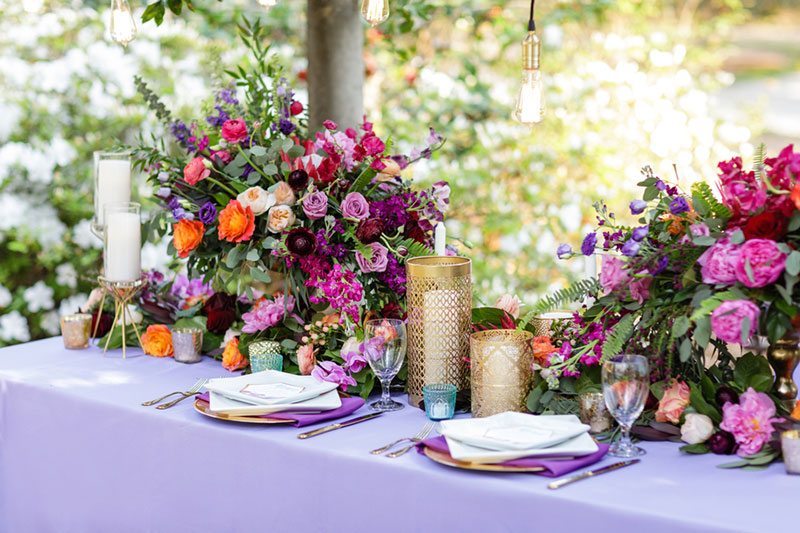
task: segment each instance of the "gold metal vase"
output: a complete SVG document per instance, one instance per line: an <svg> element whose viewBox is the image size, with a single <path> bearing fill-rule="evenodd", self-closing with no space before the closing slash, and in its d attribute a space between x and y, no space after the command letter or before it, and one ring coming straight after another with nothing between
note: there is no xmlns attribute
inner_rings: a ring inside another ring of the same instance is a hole
<svg viewBox="0 0 800 533"><path fill-rule="evenodd" d="M775 374L774 392L789 410L793 408L798 392L798 388L792 377L800 359L800 337L794 332L771 344L767 350L767 358Z"/></svg>
<svg viewBox="0 0 800 533"><path fill-rule="evenodd" d="M471 410L474 417L484 417L507 411L526 412L526 402L533 376L532 366L533 356L532 346L533 334L527 331L503 329L474 332L470 338L470 357L472 394L471 399Z"/></svg>
<svg viewBox="0 0 800 533"><path fill-rule="evenodd" d="M467 257L427 256L408 259L406 266L407 274L408 386L409 404L419 406L423 398L422 389L425 384L448 383L455 385L459 391L469 389L469 372L467 361L471 323L472 295L471 262Z"/></svg>

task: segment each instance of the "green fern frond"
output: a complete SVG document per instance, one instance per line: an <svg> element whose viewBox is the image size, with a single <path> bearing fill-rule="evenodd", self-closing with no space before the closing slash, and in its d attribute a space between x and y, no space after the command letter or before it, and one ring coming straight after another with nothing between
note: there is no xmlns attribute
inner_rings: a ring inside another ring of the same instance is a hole
<svg viewBox="0 0 800 533"><path fill-rule="evenodd" d="M602 356L603 360L613 357L622 352L625 346L631 337L634 331L636 315L632 313L623 317L613 328L603 344Z"/></svg>
<svg viewBox="0 0 800 533"><path fill-rule="evenodd" d="M766 147L764 143L761 143L756 150L754 157L754 169L760 174L764 171L766 156Z"/></svg>
<svg viewBox="0 0 800 533"><path fill-rule="evenodd" d="M577 282L552 294L548 295L536 302L527 314L523 318L518 327L520 329L525 329L532 319L541 314L563 308L565 304L581 300L591 293L595 293L598 287L597 280L593 278L589 278Z"/></svg>
<svg viewBox="0 0 800 533"><path fill-rule="evenodd" d="M697 211L702 214L704 213L713 217L725 220L730 219L732 215L731 211L714 196L711 186L705 182L697 182L692 185L691 191L693 203Z"/></svg>
<svg viewBox="0 0 800 533"><path fill-rule="evenodd" d="M405 256L406 259L416 257L433 255L433 250L413 239L408 238L406 239L398 240L394 245L395 249L405 248L408 252Z"/></svg>

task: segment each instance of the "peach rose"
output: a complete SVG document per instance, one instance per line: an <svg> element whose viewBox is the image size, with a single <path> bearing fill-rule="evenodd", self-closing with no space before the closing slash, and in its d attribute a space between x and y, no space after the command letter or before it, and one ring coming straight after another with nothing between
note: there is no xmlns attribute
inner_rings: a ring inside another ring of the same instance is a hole
<svg viewBox="0 0 800 533"><path fill-rule="evenodd" d="M255 227L255 222L253 210L249 207L245 207L237 200L231 200L228 204L219 214L218 218L219 222L218 233L219 239L231 242L243 242L248 240L252 237Z"/></svg>
<svg viewBox="0 0 800 533"><path fill-rule="evenodd" d="M277 185L273 192L276 204L290 206L294 205L296 201L296 197L294 192L287 182L280 181Z"/></svg>
<svg viewBox="0 0 800 533"><path fill-rule="evenodd" d="M269 210L268 217L268 229L274 233L278 233L284 230L290 226L295 222L295 216L290 207L285 205L276 205Z"/></svg>
<svg viewBox="0 0 800 533"><path fill-rule="evenodd" d="M268 211L275 203L275 196L257 185L246 190L237 196L237 201L244 207L250 207L252 210L254 215L258 216Z"/></svg>
<svg viewBox="0 0 800 533"><path fill-rule="evenodd" d="M495 302L494 307L505 311L514 318L518 319L520 315L521 300L516 295L504 294Z"/></svg>
<svg viewBox="0 0 800 533"><path fill-rule="evenodd" d="M231 372L245 368L248 364L248 361L239 349L239 337L233 337L225 346L222 356L222 366L227 370Z"/></svg>
<svg viewBox="0 0 800 533"><path fill-rule="evenodd" d="M656 414L656 421L661 422L669 422L674 424L678 424L685 409L689 404L690 394L690 388L686 383L675 380L673 380L669 388L666 389L663 396L660 401Z"/></svg>
<svg viewBox="0 0 800 533"><path fill-rule="evenodd" d="M536 336L533 340L533 353L535 362L545 368L548 364L550 355L559 350L552 344L552 339L548 336Z"/></svg>
<svg viewBox="0 0 800 533"><path fill-rule="evenodd" d="M195 157L183 168L184 180L190 185L194 186L200 181L210 176L211 170L206 164L206 160L201 157ZM209 161L207 165L212 165Z"/></svg>
<svg viewBox="0 0 800 533"><path fill-rule="evenodd" d="M300 346L296 353L299 368L301 375L310 375L312 371L317 364L313 345L308 344Z"/></svg>
<svg viewBox="0 0 800 533"><path fill-rule="evenodd" d="M200 245L205 231L205 227L202 222L195 220L182 219L173 225L173 244L180 258L185 258Z"/></svg>
<svg viewBox="0 0 800 533"><path fill-rule="evenodd" d="M171 333L169 329L166 325L150 325L141 337L142 345L145 354L157 357L165 357L172 356L174 352Z"/></svg>
<svg viewBox="0 0 800 533"><path fill-rule="evenodd" d="M376 180L380 182L384 182L392 180L401 174L401 169L399 164L391 158L386 159L382 160L385 166L376 176Z"/></svg>

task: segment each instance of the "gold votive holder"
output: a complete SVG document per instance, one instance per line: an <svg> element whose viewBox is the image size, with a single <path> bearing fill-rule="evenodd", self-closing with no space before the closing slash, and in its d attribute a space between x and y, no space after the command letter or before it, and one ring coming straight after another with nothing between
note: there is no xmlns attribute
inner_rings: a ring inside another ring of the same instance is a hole
<svg viewBox="0 0 800 533"><path fill-rule="evenodd" d="M175 361L189 364L196 363L202 360L203 329L198 328L176 328L172 330L172 337Z"/></svg>
<svg viewBox="0 0 800 533"><path fill-rule="evenodd" d="M531 320L531 326L533 327L535 336L545 336L552 337L556 329L558 329L573 319L572 313L561 311L549 312L538 315Z"/></svg>
<svg viewBox="0 0 800 533"><path fill-rule="evenodd" d="M406 264L407 282L408 377L407 381L409 405L419 406L423 399L423 386L439 383L451 383L460 391L467 390L469 386L469 370L467 362L469 351L469 334L471 326L472 293L471 262L469 258L441 256L423 256L409 259Z"/></svg>
<svg viewBox="0 0 800 533"><path fill-rule="evenodd" d="M79 313L75 314L65 315L60 318L61 331L64 347L67 349L83 349L88 348L89 344L91 330L92 316L84 313Z"/></svg>
<svg viewBox="0 0 800 533"><path fill-rule="evenodd" d="M579 394L578 398L579 408L579 418L581 422L590 426L590 433L602 433L611 429L613 423L613 419L605 403L604 395L600 392L588 392Z"/></svg>
<svg viewBox="0 0 800 533"><path fill-rule="evenodd" d="M471 407L473 417L484 417L508 411L527 412L526 402L530 389L533 376L532 366L533 358L532 346L533 334L527 331L503 329L474 332L470 338L471 386L472 390Z"/></svg>
<svg viewBox="0 0 800 533"><path fill-rule="evenodd" d="M785 431L781 435L781 442L782 454L785 467L787 473L796 475L800 474L800 430L794 429Z"/></svg>

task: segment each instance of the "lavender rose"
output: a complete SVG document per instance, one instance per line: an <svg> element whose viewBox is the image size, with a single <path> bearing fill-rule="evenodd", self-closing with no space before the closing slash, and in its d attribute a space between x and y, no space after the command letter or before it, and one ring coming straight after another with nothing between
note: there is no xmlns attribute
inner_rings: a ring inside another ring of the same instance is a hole
<svg viewBox="0 0 800 533"><path fill-rule="evenodd" d="M754 288L763 287L775 282L784 271L787 256L782 252L774 241L766 239L753 239L745 242L739 249L739 257L735 267L736 279L747 287Z"/></svg>
<svg viewBox="0 0 800 533"><path fill-rule="evenodd" d="M349 193L345 198L341 205L341 209L344 217L349 219L364 220L370 216L369 205L367 201L363 195L359 193Z"/></svg>
<svg viewBox="0 0 800 533"><path fill-rule="evenodd" d="M363 273L378 272L383 272L386 270L388 262L388 250L379 243L373 242L367 246L373 251L369 260L360 252L356 252L356 261L358 265Z"/></svg>
<svg viewBox="0 0 800 533"><path fill-rule="evenodd" d="M711 316L711 328L713 332L719 339L729 343L740 343L753 335L757 329L760 310L757 306L748 300L730 300L722 303L718 308L714 310ZM743 339L742 331L746 319L749 325L744 333L745 339Z"/></svg>
<svg viewBox="0 0 800 533"><path fill-rule="evenodd" d="M328 197L324 192L318 191L306 196L302 204L303 210L308 218L314 220L323 218L327 214L328 204Z"/></svg>

